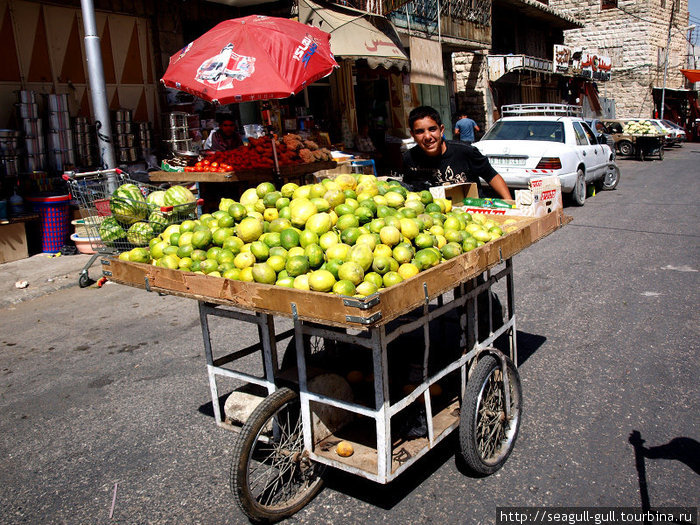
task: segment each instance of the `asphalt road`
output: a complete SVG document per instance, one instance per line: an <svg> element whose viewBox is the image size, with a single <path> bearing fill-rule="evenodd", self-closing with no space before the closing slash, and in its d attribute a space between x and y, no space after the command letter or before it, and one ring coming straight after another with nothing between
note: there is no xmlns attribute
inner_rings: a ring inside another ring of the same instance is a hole
<svg viewBox="0 0 700 525"><path fill-rule="evenodd" d="M495 523L497 506L696 506L700 505L699 256L700 145L690 144L667 152L664 162L621 161L622 178L617 190L589 198L583 208L566 207L574 222L515 257L520 369L524 395L523 425L514 451L502 471L480 480L466 475L455 458L457 440L450 438L390 486L381 486L344 473L334 473L319 496L287 522L348 524L363 523ZM178 523L231 524L248 522L231 499L227 481L234 436L213 423L196 302L109 284L102 288L72 288L0 310L0 523ZM230 321L214 325L215 343L237 348L258 338L249 327ZM633 446L629 438L635 431L643 442Z"/></svg>

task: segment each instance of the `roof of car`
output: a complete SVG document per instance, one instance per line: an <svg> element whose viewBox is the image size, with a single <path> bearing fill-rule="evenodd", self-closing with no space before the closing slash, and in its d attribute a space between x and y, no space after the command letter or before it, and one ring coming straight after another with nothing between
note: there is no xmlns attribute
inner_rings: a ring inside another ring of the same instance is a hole
<svg viewBox="0 0 700 525"><path fill-rule="evenodd" d="M547 122L562 121L583 121L583 119L579 117L561 116L508 116L500 118L499 121L543 121Z"/></svg>

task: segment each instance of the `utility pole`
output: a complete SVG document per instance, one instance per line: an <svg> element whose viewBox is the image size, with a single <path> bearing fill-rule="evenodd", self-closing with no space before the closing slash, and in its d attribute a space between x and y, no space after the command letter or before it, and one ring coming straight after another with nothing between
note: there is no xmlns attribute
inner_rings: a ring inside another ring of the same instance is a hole
<svg viewBox="0 0 700 525"><path fill-rule="evenodd" d="M85 35L84 39L92 100L95 114L97 136L101 159L105 168L115 168L116 164L111 136L111 127L109 110L107 99L101 52L100 43L95 20L93 0L81 0L82 13Z"/></svg>
<svg viewBox="0 0 700 525"><path fill-rule="evenodd" d="M668 35L666 48L665 53L664 74L663 83L661 104L660 119L664 119L665 94L667 75L668 66L669 50L671 39L671 33L674 15L675 13L675 6L676 2L672 0L671 5L671 13L668 30Z"/></svg>

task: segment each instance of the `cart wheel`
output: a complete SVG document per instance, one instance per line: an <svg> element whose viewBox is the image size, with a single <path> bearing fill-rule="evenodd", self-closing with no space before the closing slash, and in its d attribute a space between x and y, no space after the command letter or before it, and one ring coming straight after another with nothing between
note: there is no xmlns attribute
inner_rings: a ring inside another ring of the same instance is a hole
<svg viewBox="0 0 700 525"><path fill-rule="evenodd" d="M270 395L255 409L241 430L234 447L230 479L231 490L242 511L253 521L275 522L290 516L305 506L322 489L325 466L311 461L307 456L304 449L300 401L298 394L289 388L281 388Z"/></svg>
<svg viewBox="0 0 700 525"><path fill-rule="evenodd" d="M82 272L79 277L78 282L80 288L84 288L89 286L89 285L93 283L92 279L89 276L88 272Z"/></svg>
<svg viewBox="0 0 700 525"><path fill-rule="evenodd" d="M618 185L620 178L620 169L616 166L612 166L614 167L609 167L601 183L601 188L604 190L613 190Z"/></svg>
<svg viewBox="0 0 700 525"><path fill-rule="evenodd" d="M634 152L634 148L631 142L624 140L626 141L620 141L618 145L618 148L621 155L626 156L632 155Z"/></svg>
<svg viewBox="0 0 700 525"><path fill-rule="evenodd" d="M574 203L578 206L583 206L585 202L586 196L586 187L585 176L582 170L578 168L577 174L577 178L574 189L571 194L572 199Z"/></svg>
<svg viewBox="0 0 700 525"><path fill-rule="evenodd" d="M478 474L489 475L500 469L510 455L517 437L520 421L522 398L521 384L517 370L510 360L506 357L510 395L510 418L506 420L502 369L499 360L490 354L480 360L468 381L461 411L459 435L461 454L468 467Z"/></svg>

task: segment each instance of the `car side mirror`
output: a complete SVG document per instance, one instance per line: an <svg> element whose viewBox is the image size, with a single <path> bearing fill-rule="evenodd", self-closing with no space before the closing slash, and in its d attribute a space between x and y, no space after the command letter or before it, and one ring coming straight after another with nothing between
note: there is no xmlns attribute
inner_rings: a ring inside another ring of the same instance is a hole
<svg viewBox="0 0 700 525"><path fill-rule="evenodd" d="M607 139L606 135L602 134L599 134L597 138L598 143L602 145L603 144L607 144Z"/></svg>

